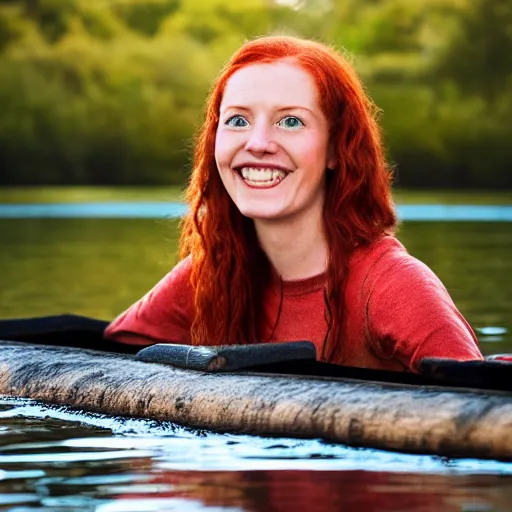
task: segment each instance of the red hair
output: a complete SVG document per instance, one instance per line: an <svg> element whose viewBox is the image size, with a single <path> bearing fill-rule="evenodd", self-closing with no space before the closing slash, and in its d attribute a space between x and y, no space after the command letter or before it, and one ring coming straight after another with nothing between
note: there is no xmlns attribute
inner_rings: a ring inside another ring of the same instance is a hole
<svg viewBox="0 0 512 512"><path fill-rule="evenodd" d="M242 216L224 188L217 169L214 156L216 134L222 97L227 81L238 69L253 64L270 63L283 59L291 60L313 77L317 87L320 106L329 123L331 149L338 163L334 169L327 170L326 191L323 218L329 254L325 300L329 327L321 359L339 364L343 362L342 342L344 327L344 294L349 258L356 246L370 244L385 233L394 232L396 218L390 190L391 174L386 164L376 117L376 108L366 95L360 80L352 67L340 54L320 43L289 37L263 37L245 43L232 57L213 84L206 106L205 119L196 142L194 165L187 192L190 211L183 221L180 244L180 257L192 257L191 281L195 291L196 316L191 329L192 344L239 344L260 341L261 301L270 276L270 265L259 245L252 220Z"/></svg>

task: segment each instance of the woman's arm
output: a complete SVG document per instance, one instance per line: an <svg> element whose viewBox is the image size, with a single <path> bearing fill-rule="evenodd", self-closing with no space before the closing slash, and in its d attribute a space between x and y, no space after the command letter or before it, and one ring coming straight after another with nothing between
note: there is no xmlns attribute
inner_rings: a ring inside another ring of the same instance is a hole
<svg viewBox="0 0 512 512"><path fill-rule="evenodd" d="M400 252L393 251L383 256L373 270L369 283L366 313L367 332L370 337L371 344L378 356L385 359L396 358L410 370L416 371L420 360L427 357L439 357L466 360L482 359L482 355L477 345L477 339L471 327L456 307L447 290L430 268L404 251Z"/></svg>

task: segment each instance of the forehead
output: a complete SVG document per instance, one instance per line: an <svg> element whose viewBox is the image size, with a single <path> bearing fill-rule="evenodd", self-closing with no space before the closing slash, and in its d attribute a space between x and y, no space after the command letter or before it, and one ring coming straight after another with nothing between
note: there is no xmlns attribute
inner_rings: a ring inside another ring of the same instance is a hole
<svg viewBox="0 0 512 512"><path fill-rule="evenodd" d="M319 109L318 94L315 82L312 76L296 64L284 61L274 63L249 65L235 72L229 79L225 87L221 104L221 109L233 106L245 106L249 107L261 105L266 105L278 107L287 106L300 106L310 109Z"/></svg>

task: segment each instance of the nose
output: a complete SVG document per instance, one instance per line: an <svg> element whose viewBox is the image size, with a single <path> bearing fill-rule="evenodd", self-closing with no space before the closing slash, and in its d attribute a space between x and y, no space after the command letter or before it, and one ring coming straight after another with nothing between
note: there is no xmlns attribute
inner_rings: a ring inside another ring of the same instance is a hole
<svg viewBox="0 0 512 512"><path fill-rule="evenodd" d="M247 151L257 155L262 155L268 153L275 153L277 150L277 143L273 140L272 131L272 126L269 126L265 123L261 122L255 124L252 129L248 132L249 136L244 148Z"/></svg>

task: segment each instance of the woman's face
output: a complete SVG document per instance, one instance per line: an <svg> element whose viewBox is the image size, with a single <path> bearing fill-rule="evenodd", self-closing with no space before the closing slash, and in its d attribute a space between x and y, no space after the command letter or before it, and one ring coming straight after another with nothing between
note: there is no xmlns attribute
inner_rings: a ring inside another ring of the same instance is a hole
<svg viewBox="0 0 512 512"><path fill-rule="evenodd" d="M215 157L221 179L228 193L242 214L256 220L296 219L299 215L318 214L323 209L326 168L334 164L328 157L329 135L328 123L319 105L317 89L313 78L299 66L288 61L279 61L271 64L256 64L245 67L233 74L226 84L220 109L220 116L215 145Z"/></svg>

